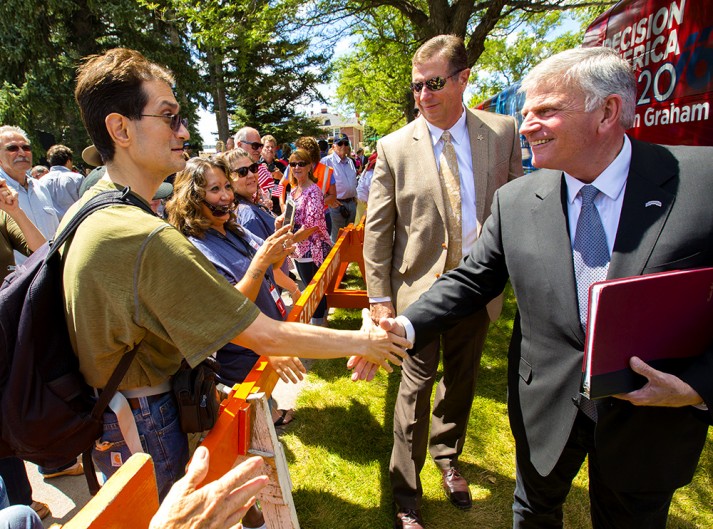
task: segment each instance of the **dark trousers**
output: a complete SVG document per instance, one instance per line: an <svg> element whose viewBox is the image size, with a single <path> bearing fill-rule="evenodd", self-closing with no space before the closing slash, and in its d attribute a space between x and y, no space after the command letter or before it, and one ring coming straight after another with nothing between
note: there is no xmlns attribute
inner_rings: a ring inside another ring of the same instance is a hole
<svg viewBox="0 0 713 529"><path fill-rule="evenodd" d="M306 287L310 282L318 270L320 268L313 262L302 262L294 261L301 279ZM313 315L312 318L323 318L325 314L327 305L326 302L326 297L323 297Z"/></svg>
<svg viewBox="0 0 713 529"><path fill-rule="evenodd" d="M563 515L562 508L572 483L587 455L589 456L589 492L593 529L665 529L670 504L674 491L630 493L613 490L612 483L605 483L599 469L598 459L594 444L594 422L579 411L564 451L549 476L541 476L530 462L528 453L518 445L516 452L517 466L513 510L513 529L551 529L563 527Z"/></svg>
<svg viewBox="0 0 713 529"><path fill-rule="evenodd" d="M402 375L394 413L394 443L390 464L390 476L393 498L398 507L404 509L419 509L423 492L420 476L428 450L438 467L444 469L456 464L463 448L483 346L489 323L487 311L483 309L460 323L442 335L443 345L443 378L438 382L432 413L431 408L431 396L438 368L440 339L436 340L405 360L402 365Z"/></svg>
<svg viewBox="0 0 713 529"><path fill-rule="evenodd" d="M32 505L32 489L26 471L24 463L21 459L14 457L10 457L0 459L0 475L5 483L7 494L11 505Z"/></svg>

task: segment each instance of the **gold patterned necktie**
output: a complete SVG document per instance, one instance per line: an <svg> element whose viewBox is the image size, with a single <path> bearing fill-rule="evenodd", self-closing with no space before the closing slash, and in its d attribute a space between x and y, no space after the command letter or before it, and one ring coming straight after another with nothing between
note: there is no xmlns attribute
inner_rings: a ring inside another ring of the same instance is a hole
<svg viewBox="0 0 713 529"><path fill-rule="evenodd" d="M443 141L443 148L439 157L441 184L444 192L447 217L448 241L446 264L446 271L456 267L462 258L462 222L460 182L457 158L454 146L451 141L451 133L445 130L441 137Z"/></svg>

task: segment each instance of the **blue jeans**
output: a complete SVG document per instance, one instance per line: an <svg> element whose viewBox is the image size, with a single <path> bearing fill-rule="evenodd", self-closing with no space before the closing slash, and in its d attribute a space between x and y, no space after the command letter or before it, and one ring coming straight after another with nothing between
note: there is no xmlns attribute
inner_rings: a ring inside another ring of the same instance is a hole
<svg viewBox="0 0 713 529"><path fill-rule="evenodd" d="M160 500L164 498L173 484L184 475L188 457L188 443L186 434L181 430L175 398L170 392L159 396L139 398L140 407L133 412L143 450L152 456ZM104 423L102 437L92 451L92 458L97 468L108 478L130 457L131 453L122 436L116 416L112 411L108 409L103 416Z"/></svg>
<svg viewBox="0 0 713 529"><path fill-rule="evenodd" d="M10 506L10 504L4 482L0 477L0 529L42 529L43 526L39 517L32 508L25 505Z"/></svg>
<svg viewBox="0 0 713 529"><path fill-rule="evenodd" d="M332 223L330 233L330 237L333 244L336 243L339 233L340 228L343 228L355 221L357 204L355 199L353 199L348 202L342 202L342 206L346 208L349 214L347 218L342 215L339 207L335 208L329 208L329 211Z"/></svg>

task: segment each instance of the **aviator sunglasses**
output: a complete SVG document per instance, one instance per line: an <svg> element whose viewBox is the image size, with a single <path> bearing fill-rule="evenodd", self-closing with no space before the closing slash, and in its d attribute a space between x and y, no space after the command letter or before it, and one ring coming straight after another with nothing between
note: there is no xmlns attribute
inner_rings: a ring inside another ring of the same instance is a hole
<svg viewBox="0 0 713 529"><path fill-rule="evenodd" d="M254 173L258 173L259 163L252 163L251 165L243 167L237 168L233 171L238 174L239 178L243 178L247 176L249 172Z"/></svg>
<svg viewBox="0 0 713 529"><path fill-rule="evenodd" d="M298 162L289 162L289 166L293 168L296 167L304 167L310 164L309 163L309 162L300 161Z"/></svg>
<svg viewBox="0 0 713 529"><path fill-rule="evenodd" d="M341 140L337 142L334 144L341 147L349 145L349 141L347 140Z"/></svg>
<svg viewBox="0 0 713 529"><path fill-rule="evenodd" d="M182 118L179 114L165 114L161 115L147 114L141 114L140 117L156 117L170 120L170 125L171 129L175 132L179 132L181 125L187 128L188 126L188 121L186 118Z"/></svg>
<svg viewBox="0 0 713 529"><path fill-rule="evenodd" d="M31 146L28 144L18 145L12 144L14 145L9 145L5 147L5 150L9 152L17 152L21 150L25 152L31 152Z"/></svg>
<svg viewBox="0 0 713 529"><path fill-rule="evenodd" d="M459 74L463 70L461 69L445 77L438 76L425 81L419 82L412 82L410 85L411 90L416 93L420 93L425 85L430 91L438 91L442 90L445 86L447 80Z"/></svg>

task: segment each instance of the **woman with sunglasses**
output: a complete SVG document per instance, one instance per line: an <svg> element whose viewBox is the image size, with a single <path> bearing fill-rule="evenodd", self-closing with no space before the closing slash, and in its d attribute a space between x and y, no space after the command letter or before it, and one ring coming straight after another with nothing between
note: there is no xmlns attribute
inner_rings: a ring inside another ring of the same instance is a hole
<svg viewBox="0 0 713 529"><path fill-rule="evenodd" d="M175 178L173 198L166 204L169 222L185 235L211 262L222 275L242 293L254 302L263 313L276 320L284 320L286 315L284 304L277 292L273 272L293 249L292 236L288 228L280 230L263 240L240 226L236 221L234 210L234 193L228 168L221 158L192 158ZM220 364L219 379L229 387L244 380L260 356L248 349L229 342L217 352L216 358ZM284 382L297 382L305 371L299 359L290 357L270 357L269 362Z"/></svg>
<svg viewBox="0 0 713 529"><path fill-rule="evenodd" d="M271 211L260 202L255 200L258 189L258 163L253 162L246 151L238 147L219 156L228 167L233 185L237 207L237 220L240 225L255 235L265 240L275 232L275 218ZM299 299L301 293L296 282L289 277L289 267L286 259L282 267L274 270L275 281L281 288L288 291L294 303ZM295 234L295 238L299 239L301 235Z"/></svg>
<svg viewBox="0 0 713 529"><path fill-rule="evenodd" d="M326 227L324 212L324 201L321 189L316 184L316 179L313 174L311 156L306 150L298 149L291 154L289 161L290 199L295 205L294 226L298 228L315 228L308 238L298 243L296 247L294 260L301 278L305 285L309 284L318 269L330 251L332 245ZM326 299L322 299L313 316L311 323L317 325L325 325Z"/></svg>

